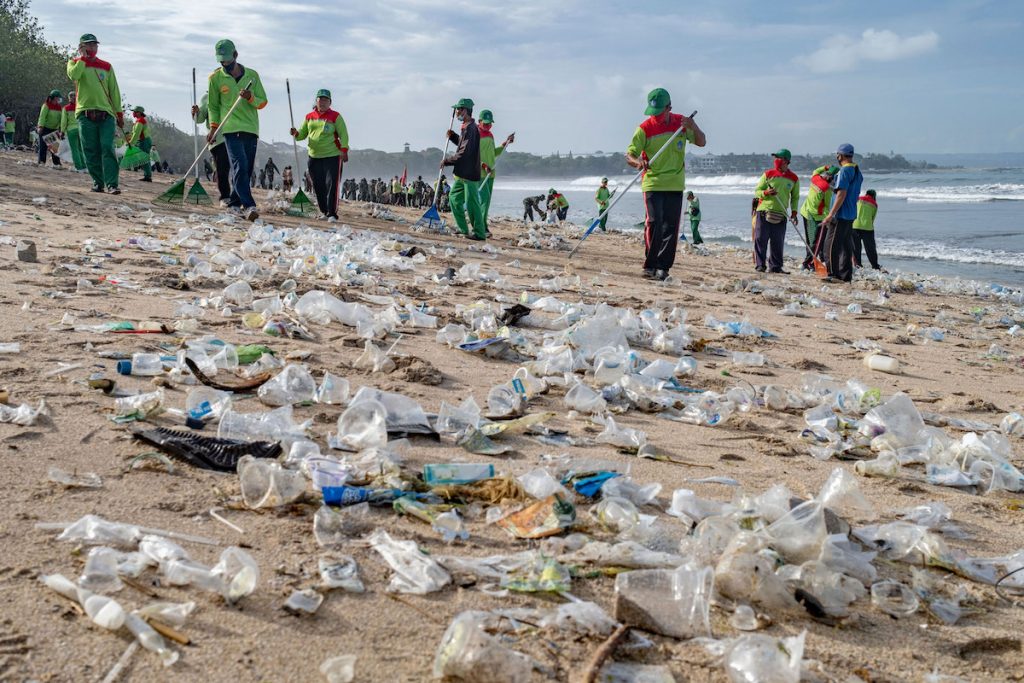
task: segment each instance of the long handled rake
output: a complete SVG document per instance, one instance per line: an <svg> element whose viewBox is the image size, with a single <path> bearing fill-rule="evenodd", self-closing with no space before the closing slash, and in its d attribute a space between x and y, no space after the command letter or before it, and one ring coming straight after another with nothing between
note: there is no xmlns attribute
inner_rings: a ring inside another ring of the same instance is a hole
<svg viewBox="0 0 1024 683"><path fill-rule="evenodd" d="M567 259L571 259L586 239L599 227L601 219L607 215L617 203L644 174L643 169L634 176L634 177L623 189L621 193L616 197L612 198L608 206L594 219L577 244L570 252ZM650 159L647 166L650 166L665 150L669 148L678 136L684 132L686 126L681 126L672 135ZM690 117L691 119L697 115L695 110Z"/></svg>
<svg viewBox="0 0 1024 683"><path fill-rule="evenodd" d="M437 180L434 186L433 200L432 204L419 220L414 225L414 227L424 227L430 229L435 229L435 222L437 226L436 230L440 232L443 228L444 222L438 211L438 206L440 198L440 187L441 177L443 173L443 165L439 170ZM450 143L450 137L446 142L442 157L442 164L447 155L448 150ZM454 125L455 113L453 109L452 119L450 124L450 128Z"/></svg>
<svg viewBox="0 0 1024 683"><path fill-rule="evenodd" d="M291 206L287 209L286 213L293 216L309 216L316 212L313 204L299 185L297 191L292 201ZM286 87L288 98L291 128L295 129L290 87L290 83L286 78ZM295 173L299 173L299 159L295 137L292 138L295 161Z"/></svg>
<svg viewBox="0 0 1024 683"><path fill-rule="evenodd" d="M165 203L170 204L184 201L185 195L185 183L188 177L197 166L202 157L211 147L209 140L185 172L181 179L174 183L163 193L154 199L154 203ZM233 114L242 99L240 94L220 122L220 130ZM250 79L246 86L242 90L251 89L255 79ZM201 199L197 198L196 203L201 203ZM207 194L203 190L203 195Z"/></svg>
<svg viewBox="0 0 1024 683"><path fill-rule="evenodd" d="M202 186L199 180L199 169L198 164L194 164L194 181L185 196L184 201L187 204L204 205L212 205L212 199ZM198 128L195 117L193 117L193 144L195 157L199 157L198 144ZM196 69L192 68L193 106L197 106Z"/></svg>

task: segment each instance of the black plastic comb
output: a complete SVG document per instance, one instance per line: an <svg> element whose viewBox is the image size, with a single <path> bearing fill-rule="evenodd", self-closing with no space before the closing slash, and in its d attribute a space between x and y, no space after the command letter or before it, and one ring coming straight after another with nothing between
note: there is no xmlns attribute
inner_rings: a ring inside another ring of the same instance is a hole
<svg viewBox="0 0 1024 683"><path fill-rule="evenodd" d="M136 429L132 432L134 437L194 466L199 468L224 472L234 472L237 468L238 459L246 455L251 455L256 458L277 458L282 451L280 443L262 442L248 442L204 436L183 431L161 428Z"/></svg>

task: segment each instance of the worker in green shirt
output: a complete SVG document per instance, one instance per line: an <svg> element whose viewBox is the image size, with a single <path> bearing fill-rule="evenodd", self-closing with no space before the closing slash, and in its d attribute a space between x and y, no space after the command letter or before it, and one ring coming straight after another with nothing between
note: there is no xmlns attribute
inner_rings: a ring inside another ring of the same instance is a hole
<svg viewBox="0 0 1024 683"><path fill-rule="evenodd" d="M4 145L9 148L14 146L14 137L16 130L16 121L13 112L6 113L6 118L4 122Z"/></svg>
<svg viewBox="0 0 1024 683"><path fill-rule="evenodd" d="M549 188L548 197L549 216L553 215L553 219L549 219L549 222L561 221L566 220L569 207L569 203L566 197L561 193L557 192L554 188Z"/></svg>
<svg viewBox="0 0 1024 683"><path fill-rule="evenodd" d="M824 165L813 170L808 190L808 194L801 206L800 215L803 217L805 236L810 249L806 249L806 255L802 266L803 270L812 270L815 257L821 258L824 230L819 229L831 206L833 192L832 183L839 170L838 166L832 166Z"/></svg>
<svg viewBox="0 0 1024 683"><path fill-rule="evenodd" d="M306 117L298 130L292 128L290 132L296 140L308 140L308 169L313 181L313 188L322 217L330 221L338 221L338 199L341 181L343 163L348 161L349 140L346 124L340 113L331 108L332 101L331 92L326 89L319 89L316 94L315 108Z"/></svg>
<svg viewBox="0 0 1024 683"><path fill-rule="evenodd" d="M454 219L461 234L472 240L485 240L487 232L480 197L481 164L480 149L480 132L472 116L474 101L468 98L462 98L452 107L455 111L455 118L461 122L461 128L458 134L451 130L446 131L449 140L458 147L442 161L441 166L453 166L454 181L449 194L449 200ZM468 233L470 223L473 228L473 234ZM467 223L467 212L470 219Z"/></svg>
<svg viewBox="0 0 1024 683"><path fill-rule="evenodd" d="M231 194L231 187L230 180L231 170L223 137L217 137L209 149L214 161L214 167L206 174L209 181L210 175L214 175L218 186L220 207L226 208L230 202ZM203 93L199 105L192 105L192 115L196 123L205 123L209 134L210 129L209 120L208 93ZM211 166L208 158L204 162L204 168Z"/></svg>
<svg viewBox="0 0 1024 683"><path fill-rule="evenodd" d="M238 54L232 41L223 38L215 45L215 56L222 66L210 74L208 81L208 112L210 131L206 140L212 144L219 135L223 137L231 170L231 191L228 207L238 209L247 220L254 221L259 215L251 190L250 180L253 174L259 133L259 111L267 106L267 97L258 72L237 62ZM229 119L224 122L224 118L239 97L240 102Z"/></svg>
<svg viewBox="0 0 1024 683"><path fill-rule="evenodd" d="M155 170L159 172L162 170L161 161L161 157L155 144L153 144L150 150L150 158Z"/></svg>
<svg viewBox="0 0 1024 683"><path fill-rule="evenodd" d="M699 232L699 225L701 221L701 212L699 200L692 191L688 191L686 195L687 205L685 212L689 217L692 237L694 245L702 244L703 240ZM681 234L681 238L684 242L686 237Z"/></svg>
<svg viewBox="0 0 1024 683"><path fill-rule="evenodd" d="M799 179L789 168L792 153L787 149L783 148L772 154L774 160L773 167L762 174L755 188L755 196L758 200L755 213L754 240L755 270L759 272L765 272L766 268L773 273L789 274L782 267L787 215L795 227L797 223L797 203L799 199Z"/></svg>
<svg viewBox="0 0 1024 683"><path fill-rule="evenodd" d="M86 168L78 121L75 114L76 106L76 95L75 91L68 91L68 104L63 107L61 119L60 130L67 140L71 151L75 172L85 172Z"/></svg>
<svg viewBox="0 0 1024 683"><path fill-rule="evenodd" d="M853 239L854 243L853 256L854 265L858 268L862 267L862 246L866 252L869 262L874 270L880 270L877 254L874 232L874 222L877 212L876 190L868 189L866 193L858 198L857 207L857 214L853 224Z"/></svg>
<svg viewBox="0 0 1024 683"><path fill-rule="evenodd" d="M45 137L55 132L59 134L62 117L62 93L54 88L41 106L37 122L38 146L38 164L45 165L48 148ZM56 153L51 151L50 155L54 166L61 166L60 160Z"/></svg>
<svg viewBox="0 0 1024 683"><path fill-rule="evenodd" d="M144 107L140 106L135 106L132 111L135 120L133 128L126 139L128 144L137 146L141 150L149 154L152 147L152 139L149 132L148 121L145 115ZM141 168L143 172L142 182L152 182L152 166L151 161L147 161Z"/></svg>
<svg viewBox="0 0 1024 683"><path fill-rule="evenodd" d="M514 133L510 134L502 144L496 147L492 131L492 127L494 123L493 113L489 110L482 110L479 119L481 171L483 178L480 188L480 196L485 225L489 216L489 208L492 196L496 173L495 168L497 157L503 153L506 147L514 141Z"/></svg>
<svg viewBox="0 0 1024 683"><path fill-rule="evenodd" d="M600 224L599 226L602 231L606 231L608 216L604 213L608 208L613 192L609 190L607 177L601 178L601 184L595 194L595 200L598 206L599 215L601 216Z"/></svg>
<svg viewBox="0 0 1024 683"><path fill-rule="evenodd" d="M68 77L76 84L77 101L75 113L78 120L87 169L93 181L92 192L108 191L112 194L120 194L119 183L119 168L113 145L115 124L123 129L124 125L120 91L112 64L97 57L99 43L94 34L83 34L79 43L79 56L70 60L67 66Z"/></svg>
<svg viewBox="0 0 1024 683"><path fill-rule="evenodd" d="M646 208L644 279L667 280L676 255L685 185L685 149L688 142L703 148L706 143L706 136L692 118L672 113L670 94L664 88L657 88L648 93L645 114L649 117L638 126L624 156L629 165L643 172L642 186ZM681 128L683 132L673 140L672 145L651 164L650 159L663 148L674 133Z"/></svg>

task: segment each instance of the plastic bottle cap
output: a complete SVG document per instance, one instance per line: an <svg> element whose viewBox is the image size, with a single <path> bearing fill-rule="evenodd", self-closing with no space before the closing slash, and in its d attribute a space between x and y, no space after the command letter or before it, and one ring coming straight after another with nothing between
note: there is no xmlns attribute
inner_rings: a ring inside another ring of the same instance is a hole
<svg viewBox="0 0 1024 683"><path fill-rule="evenodd" d="M131 375L132 371L132 362L129 360L120 360L117 364L117 372L122 375Z"/></svg>
<svg viewBox="0 0 1024 683"><path fill-rule="evenodd" d="M195 430L201 430L205 427L205 422L200 419L192 417L187 417L185 423L188 428Z"/></svg>

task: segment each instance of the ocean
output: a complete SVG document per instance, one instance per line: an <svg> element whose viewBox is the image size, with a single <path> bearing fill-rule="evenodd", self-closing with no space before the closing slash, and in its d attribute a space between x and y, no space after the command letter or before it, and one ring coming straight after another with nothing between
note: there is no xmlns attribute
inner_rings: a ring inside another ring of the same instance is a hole
<svg viewBox="0 0 1024 683"><path fill-rule="evenodd" d="M863 190L876 189L879 206L876 222L876 238L881 266L891 271L959 277L1021 288L1024 282L1024 168L995 168L987 169L957 169L885 174L866 174ZM705 241L737 245L751 245L750 202L757 175L693 175L687 177L687 187L700 199L703 216L700 229ZM585 177L568 181L498 176L490 214L522 218L522 197L556 188L570 200L569 221L587 226L597 214L593 196L599 184L599 177ZM613 208L608 227L625 231L642 229L645 208L637 185ZM793 228L787 236L787 255L801 256L804 245ZM611 187L625 187L632 176L610 178ZM805 195L808 178L801 176L801 190Z"/></svg>

